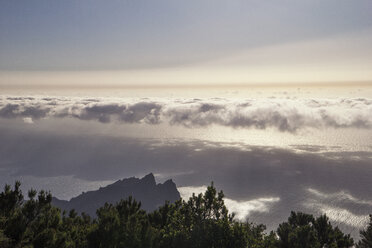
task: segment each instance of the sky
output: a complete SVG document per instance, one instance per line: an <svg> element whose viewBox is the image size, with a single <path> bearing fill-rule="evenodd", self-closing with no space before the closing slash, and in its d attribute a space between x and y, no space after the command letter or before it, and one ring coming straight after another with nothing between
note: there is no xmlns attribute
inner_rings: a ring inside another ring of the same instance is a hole
<svg viewBox="0 0 372 248"><path fill-rule="evenodd" d="M143 0L133 1L124 0L102 1L97 0L87 1L6 0L0 2L0 84L5 86L24 85L159 85L236 84L340 82L370 82L372 78L372 30L371 1L329 0L297 1L293 0L277 1L242 0L228 1L223 0L183 1L164 0L150 1Z"/></svg>
<svg viewBox="0 0 372 248"><path fill-rule="evenodd" d="M372 1L368 0L184 0L110 0L67 0L61 1L39 0L1 0L0 5L0 186L20 179L24 192L31 188L51 190L54 196L67 200L86 191L94 190L120 179L153 173L159 183L172 178L183 197L202 191L213 181L217 188L225 191L227 208L237 213L237 218L266 224L270 230L286 219L292 209L317 215L326 213L332 222L357 239L359 229L366 225L372 205L372 47Z"/></svg>

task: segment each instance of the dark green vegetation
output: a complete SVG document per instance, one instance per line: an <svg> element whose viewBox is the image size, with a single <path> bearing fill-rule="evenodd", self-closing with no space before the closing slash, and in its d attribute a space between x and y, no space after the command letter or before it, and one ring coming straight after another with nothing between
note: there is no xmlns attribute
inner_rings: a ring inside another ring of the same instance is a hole
<svg viewBox="0 0 372 248"><path fill-rule="evenodd" d="M97 210L97 219L92 219L83 213L80 217L73 209L68 214L51 205L52 195L44 191L37 192L33 190L29 191L28 200L24 200L20 187L20 183L16 182L13 190L8 184L0 195L0 248L15 247L51 247L92 247L117 248L121 247L132 248L191 247L238 248L242 247L269 248L274 247L278 248L335 247L350 247L354 245L353 239L348 235L343 234L337 227L333 227L325 215L315 218L311 215L298 212L292 212L287 222L280 224L276 232L265 233L265 226L235 221L233 214L229 214L223 200L224 196L222 192L217 192L215 186L211 185L204 194L194 195L187 201L180 200L172 204L166 203L154 212L148 213L141 209L141 204L130 197L115 204L106 204ZM356 247L372 247L372 216L371 221L366 229L361 232L361 239Z"/></svg>

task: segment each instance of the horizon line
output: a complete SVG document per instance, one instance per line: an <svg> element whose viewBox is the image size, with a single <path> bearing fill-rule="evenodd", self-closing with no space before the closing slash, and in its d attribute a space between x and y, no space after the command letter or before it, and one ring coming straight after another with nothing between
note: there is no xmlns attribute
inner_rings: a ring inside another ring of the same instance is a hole
<svg viewBox="0 0 372 248"><path fill-rule="evenodd" d="M109 88L110 89L122 89L129 88L127 89L159 88L229 88L227 87L236 88L263 88L286 87L349 87L353 86L366 87L372 87L372 80L355 81L351 81L323 81L313 82L309 81L287 82L263 82L251 83L247 82L239 83L196 83L184 84L186 83L178 84L165 84L157 83L151 84L147 83L137 84L130 84L126 83L121 84L117 83L107 84L83 84L64 83L58 84L29 84L25 83L7 84L0 84L0 88L6 88L10 89L19 88L30 88L28 89L37 88L76 88L99 89Z"/></svg>

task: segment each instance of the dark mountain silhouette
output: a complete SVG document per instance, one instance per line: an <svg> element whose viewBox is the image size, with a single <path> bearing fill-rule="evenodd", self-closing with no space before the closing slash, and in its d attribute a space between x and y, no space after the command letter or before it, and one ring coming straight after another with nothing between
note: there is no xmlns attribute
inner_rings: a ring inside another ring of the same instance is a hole
<svg viewBox="0 0 372 248"><path fill-rule="evenodd" d="M115 203L130 196L141 202L141 207L147 211L153 211L165 203L165 201L173 202L181 198L175 184L172 180L168 180L162 184L156 184L154 175L151 173L140 179L133 177L121 180L107 186L94 191L85 192L78 196L73 198L69 201L53 198L52 203L55 206L67 211L74 209L79 213L85 212L91 216L95 216L97 209L103 206L106 202L111 203Z"/></svg>

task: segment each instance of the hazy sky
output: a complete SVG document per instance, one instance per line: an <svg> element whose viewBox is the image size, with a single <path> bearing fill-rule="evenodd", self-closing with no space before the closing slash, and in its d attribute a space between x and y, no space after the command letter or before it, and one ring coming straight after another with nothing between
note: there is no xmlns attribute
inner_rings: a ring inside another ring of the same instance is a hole
<svg viewBox="0 0 372 248"><path fill-rule="evenodd" d="M4 0L0 2L0 85L23 84L146 84L235 83L344 81L372 81L372 2L368 0L353 1L349 0L313 0L309 1L287 0L282 1L240 0L229 1L223 0L195 0L179 1L175 0L91 1Z"/></svg>

